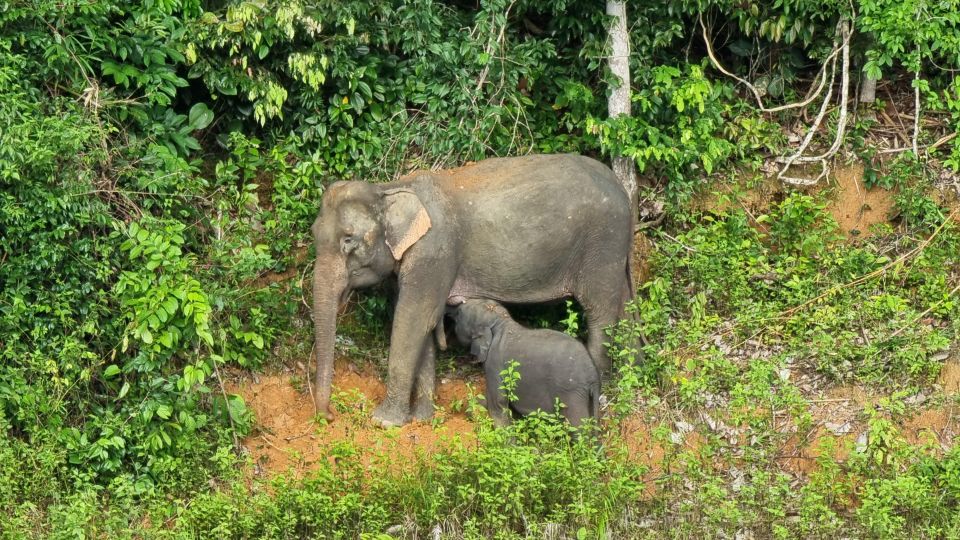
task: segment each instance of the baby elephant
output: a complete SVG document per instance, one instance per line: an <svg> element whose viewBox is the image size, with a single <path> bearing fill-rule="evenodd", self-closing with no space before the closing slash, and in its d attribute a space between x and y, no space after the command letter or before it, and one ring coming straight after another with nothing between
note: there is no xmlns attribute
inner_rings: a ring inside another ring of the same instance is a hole
<svg viewBox="0 0 960 540"><path fill-rule="evenodd" d="M563 333L546 329L528 329L513 320L502 305L492 300L468 299L463 303L448 310L455 322L456 335L461 343L470 345L470 350L485 366L487 408L496 425L502 426L510 423L510 408L522 415L527 415L538 409L554 413L556 399L566 406L559 412L576 428L585 418L597 418L599 410L600 377L585 346L579 341ZM515 360L520 378L514 391L517 400L510 403L500 388L503 384L501 372L511 360Z"/></svg>

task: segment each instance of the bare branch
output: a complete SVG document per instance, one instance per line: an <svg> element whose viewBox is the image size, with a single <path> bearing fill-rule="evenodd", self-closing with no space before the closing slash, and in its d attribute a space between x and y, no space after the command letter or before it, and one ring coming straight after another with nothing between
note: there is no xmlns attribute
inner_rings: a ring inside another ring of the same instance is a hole
<svg viewBox="0 0 960 540"><path fill-rule="evenodd" d="M840 112L838 120L837 131L834 141L830 148L821 155L810 157L800 157L798 152L795 162L799 163L812 162L816 162L833 156L839 149L844 137L847 120L847 112L849 97L849 43L851 34L849 22L843 21L841 24L841 32L843 36L842 54L843 62L841 70L841 83Z"/></svg>
<svg viewBox="0 0 960 540"><path fill-rule="evenodd" d="M832 52L824 61L820 74L820 81L817 86L815 91L809 92L807 97L803 101L770 108L765 107L759 90L752 84L748 81L734 74L723 67L715 55L712 46L708 33L701 14L698 18L702 31L702 35L706 46L708 55L714 67L724 74L736 80L748 88L753 94L761 111L767 113L773 113L791 109L805 107L811 103L819 96L823 89L826 82L827 74L826 66L834 59L840 50L840 48L836 43Z"/></svg>
<svg viewBox="0 0 960 540"><path fill-rule="evenodd" d="M760 92L753 84L729 71L722 66L713 51L711 42L701 14L698 19L709 58L718 70L747 87L754 96L761 111L765 113L774 113L790 109L807 107L819 97L825 86L827 90L818 114L797 150L789 156L777 158L777 162L785 164L778 174L779 180L796 185L814 185L829 173L828 159L838 151L844 138L848 116L850 56L850 47L851 29L849 20L843 20L838 23L838 28L841 39L835 41L833 50L824 61L816 90L811 90L803 101L770 108L765 106ZM803 156L827 114L833 95L833 84L836 79L837 57L838 53L842 55L840 110L836 134L832 146L825 152L816 156ZM821 163L821 173L813 179L791 177L786 175L791 166L801 163ZM828 64L830 73L828 85Z"/></svg>
<svg viewBox="0 0 960 540"><path fill-rule="evenodd" d="M778 176L782 177L783 173L796 161L800 159L802 155L812 140L821 123L825 117L830 104L833 92L833 83L836 73L836 59L834 59L831 68L831 82L824 97L821 107L816 118L805 136L796 152L792 156L778 158L777 161L786 165Z"/></svg>
<svg viewBox="0 0 960 540"><path fill-rule="evenodd" d="M920 78L921 74L919 66L915 74L914 83L915 104L914 125L912 140L912 148L915 155L919 160L918 142L920 127L920 114L921 110L920 95Z"/></svg>

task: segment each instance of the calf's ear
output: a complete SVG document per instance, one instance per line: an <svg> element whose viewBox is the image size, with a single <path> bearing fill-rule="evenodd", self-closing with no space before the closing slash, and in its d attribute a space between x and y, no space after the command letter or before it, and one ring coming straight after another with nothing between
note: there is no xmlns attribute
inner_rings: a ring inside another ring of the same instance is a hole
<svg viewBox="0 0 960 540"><path fill-rule="evenodd" d="M482 362L486 362L489 354L493 339L492 327L488 326L485 326L479 329L478 335L471 340L471 353L475 356Z"/></svg>

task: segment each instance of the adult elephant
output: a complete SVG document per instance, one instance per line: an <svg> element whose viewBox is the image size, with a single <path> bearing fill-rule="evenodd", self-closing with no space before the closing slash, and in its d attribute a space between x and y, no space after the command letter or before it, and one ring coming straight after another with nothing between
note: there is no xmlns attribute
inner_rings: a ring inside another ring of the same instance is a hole
<svg viewBox="0 0 960 540"><path fill-rule="evenodd" d="M611 170L598 161L578 155L534 155L524 157L487 159L465 167L438 172L420 171L392 183L338 182L326 191L319 216L312 227L316 250L313 290L317 366L315 400L318 412L329 414L337 311L352 289L373 285L395 273L399 286L390 342L386 399L374 410L374 419L383 426L403 425L413 417L424 420L433 414L435 347L432 332L442 318L448 298L478 297L516 303L539 303L572 296L583 306L588 328L587 349L599 369L606 373L610 365L603 346L603 328L617 321L631 292L628 261L633 233L628 197Z"/></svg>

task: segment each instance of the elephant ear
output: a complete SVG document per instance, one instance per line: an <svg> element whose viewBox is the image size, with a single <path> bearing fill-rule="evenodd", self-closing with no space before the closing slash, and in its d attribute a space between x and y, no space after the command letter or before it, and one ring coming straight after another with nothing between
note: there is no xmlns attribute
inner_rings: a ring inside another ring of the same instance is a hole
<svg viewBox="0 0 960 540"><path fill-rule="evenodd" d="M493 340L493 332L491 326L484 326L480 331L478 336L474 337L471 343L471 354L477 357L482 362L486 362Z"/></svg>
<svg viewBox="0 0 960 540"><path fill-rule="evenodd" d="M386 242L395 260L399 261L407 250L415 243L426 234L432 225L429 215L416 194L407 189L400 188L384 191L384 221L386 236Z"/></svg>

